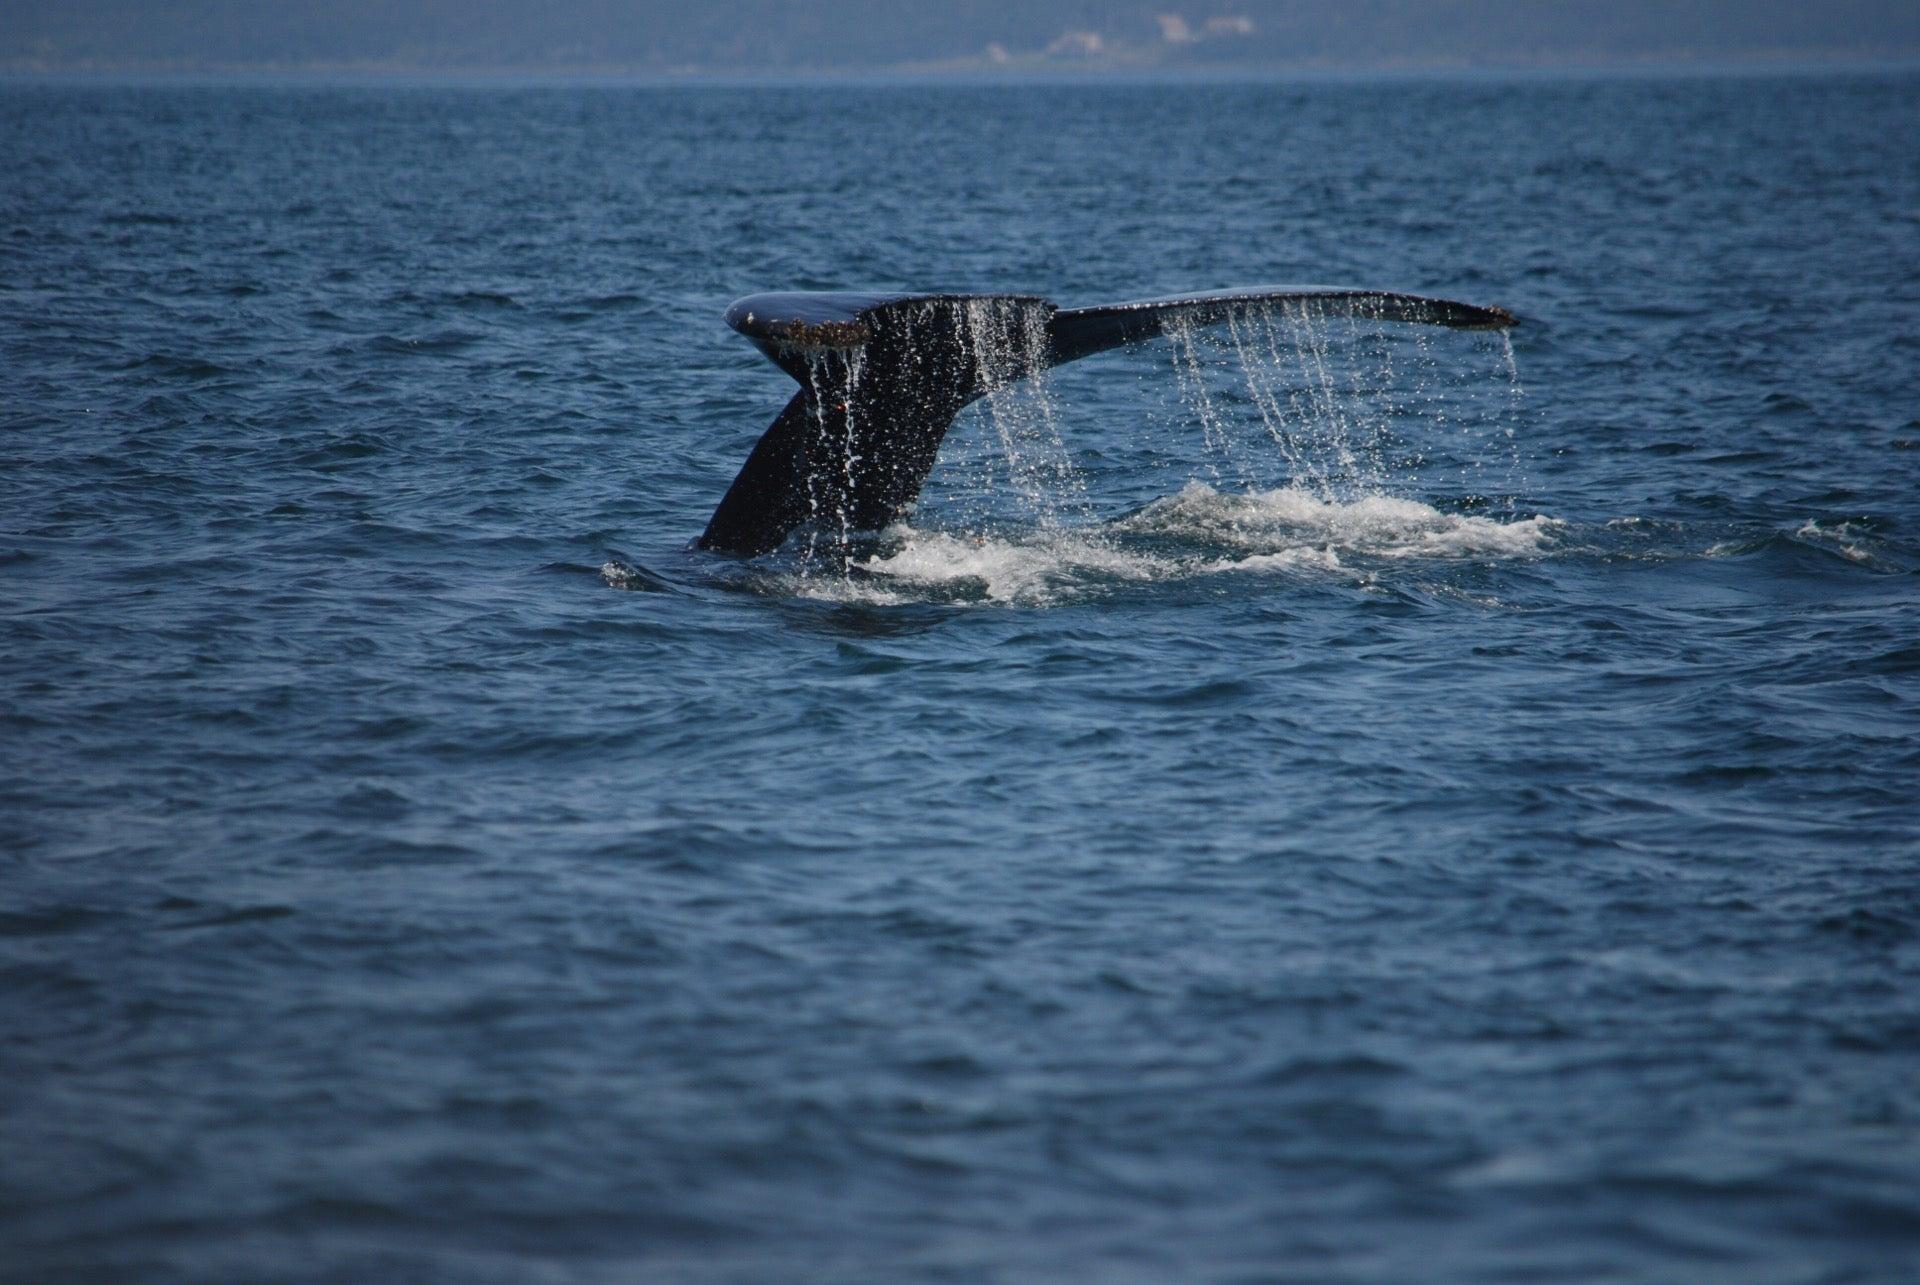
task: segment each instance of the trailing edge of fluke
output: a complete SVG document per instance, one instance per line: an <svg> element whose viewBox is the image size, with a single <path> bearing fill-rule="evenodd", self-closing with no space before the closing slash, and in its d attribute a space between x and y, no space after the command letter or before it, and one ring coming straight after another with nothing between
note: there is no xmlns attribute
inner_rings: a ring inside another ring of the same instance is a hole
<svg viewBox="0 0 1920 1285"><path fill-rule="evenodd" d="M1402 293L1323 287L1266 287L1225 290L1073 309L1034 296L970 294L774 293L740 298L727 311L727 321L800 383L800 389L762 436L698 540L698 546L748 557L771 551L803 523L831 521L841 530L876 530L893 521L913 503L933 466L941 442L958 411L993 389L1062 363L1161 335L1171 328L1214 325L1279 310L1291 317L1345 316L1472 329L1507 329L1516 321L1506 310Z"/></svg>

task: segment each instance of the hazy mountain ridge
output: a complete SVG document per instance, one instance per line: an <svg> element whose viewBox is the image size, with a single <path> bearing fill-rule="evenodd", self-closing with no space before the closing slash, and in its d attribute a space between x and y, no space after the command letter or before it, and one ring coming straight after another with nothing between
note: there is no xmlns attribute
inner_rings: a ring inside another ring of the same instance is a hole
<svg viewBox="0 0 1920 1285"><path fill-rule="evenodd" d="M0 66L16 70L147 69L203 70L348 67L403 70L778 72L934 69L1461 66L1704 61L1762 58L1909 58L1920 54L1920 6L1888 0L1843 0L1817 8L1784 0L1623 0L1526 4L1508 0L1042 0L988 0L963 6L914 0L876 6L846 0L815 4L745 0L695 14L668 0L410 0L301 0L265 5L238 0L183 0L159 4L127 0L12 0L0 22Z"/></svg>

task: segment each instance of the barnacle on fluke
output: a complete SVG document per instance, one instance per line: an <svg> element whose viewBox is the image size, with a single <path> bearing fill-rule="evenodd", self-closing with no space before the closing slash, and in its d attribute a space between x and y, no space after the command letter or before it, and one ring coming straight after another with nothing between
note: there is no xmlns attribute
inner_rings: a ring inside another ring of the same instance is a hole
<svg viewBox="0 0 1920 1285"><path fill-rule="evenodd" d="M1507 310L1396 292L1326 287L1258 287L1214 291L1065 310L1039 296L1000 294L773 293L746 297L729 307L727 320L802 386L758 442L698 541L699 546L751 557L777 548L794 528L823 513L835 514L846 530L883 528L912 504L933 465L942 439L957 413L991 388L1077 358L1157 337L1173 326L1207 326L1276 311L1299 317L1349 316L1468 329L1506 329L1516 322Z"/></svg>
<svg viewBox="0 0 1920 1285"><path fill-rule="evenodd" d="M770 328L770 333L785 344L801 348L846 348L863 344L871 338L871 332L860 321L823 321L811 324L796 320Z"/></svg>

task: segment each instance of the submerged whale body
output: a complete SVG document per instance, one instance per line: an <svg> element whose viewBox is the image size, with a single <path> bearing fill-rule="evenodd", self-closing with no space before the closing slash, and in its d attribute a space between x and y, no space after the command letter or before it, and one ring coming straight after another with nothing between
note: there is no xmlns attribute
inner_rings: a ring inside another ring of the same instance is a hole
<svg viewBox="0 0 1920 1285"><path fill-rule="evenodd" d="M958 412L985 393L1059 364L1187 327L1214 325L1281 309L1295 317L1349 316L1471 329L1506 329L1516 321L1506 310L1402 293L1323 287L1265 287L1217 291L1065 310L1040 297L1006 294L769 293L741 298L728 309L727 320L802 386L760 439L697 542L700 547L746 556L771 552L802 524L831 518L843 531L886 527L913 503L933 466L942 440Z"/></svg>

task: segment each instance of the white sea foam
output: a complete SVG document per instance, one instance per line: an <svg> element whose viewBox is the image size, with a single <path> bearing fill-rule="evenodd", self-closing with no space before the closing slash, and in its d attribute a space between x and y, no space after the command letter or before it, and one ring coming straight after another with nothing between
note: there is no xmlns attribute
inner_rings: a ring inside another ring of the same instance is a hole
<svg viewBox="0 0 1920 1285"><path fill-rule="evenodd" d="M1876 560L1862 534L1854 524L1844 521L1823 525L1818 521L1809 519L1793 533L1797 539L1805 543L1830 550L1851 561L1868 565Z"/></svg>
<svg viewBox="0 0 1920 1285"><path fill-rule="evenodd" d="M1524 556L1538 553L1560 522L1541 516L1507 522L1479 516L1451 514L1417 501L1375 493L1344 502L1293 487L1240 494L1223 493L1195 480L1174 496L1153 503L1115 525L1117 530L1199 539L1261 555L1287 554L1309 545L1330 553L1343 551L1375 557Z"/></svg>
<svg viewBox="0 0 1920 1285"><path fill-rule="evenodd" d="M1500 559L1541 555L1561 523L1544 516L1503 522L1487 517L1451 514L1416 501L1376 494L1340 502L1293 488L1233 495L1193 481L1181 491L1106 526L1038 529L1015 533L954 533L897 526L887 533L887 550L852 565L845 576L816 570L793 585L794 591L809 597L882 604L932 600L1043 604L1085 596L1113 586L1238 572L1366 579L1383 559Z"/></svg>
<svg viewBox="0 0 1920 1285"><path fill-rule="evenodd" d="M1040 531L1021 536L956 535L897 527L888 534L901 542L896 551L857 565L859 570L899 587L974 589L987 600L1003 602L1048 602L1077 585L1087 587L1096 582L1165 580L1189 570L1181 562L1125 547L1109 539L1098 529L1079 531Z"/></svg>
<svg viewBox="0 0 1920 1285"><path fill-rule="evenodd" d="M617 589L630 589L645 585L644 577L634 568L623 562L617 561L607 561L600 569L601 577L609 587Z"/></svg>

